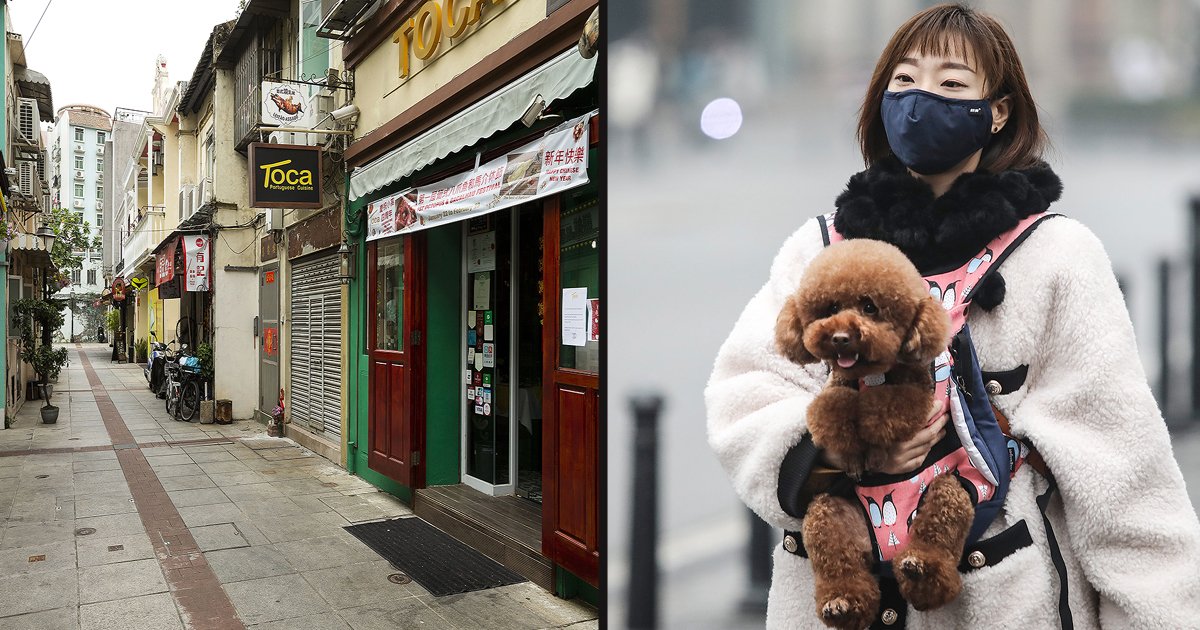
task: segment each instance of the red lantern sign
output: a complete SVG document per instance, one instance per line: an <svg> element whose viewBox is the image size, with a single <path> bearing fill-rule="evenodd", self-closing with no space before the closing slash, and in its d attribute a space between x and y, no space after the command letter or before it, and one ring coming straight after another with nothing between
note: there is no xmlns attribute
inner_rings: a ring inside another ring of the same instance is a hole
<svg viewBox="0 0 1200 630"><path fill-rule="evenodd" d="M112 286L112 298L114 302L123 302L125 298L125 284L122 278L119 277L114 279Z"/></svg>

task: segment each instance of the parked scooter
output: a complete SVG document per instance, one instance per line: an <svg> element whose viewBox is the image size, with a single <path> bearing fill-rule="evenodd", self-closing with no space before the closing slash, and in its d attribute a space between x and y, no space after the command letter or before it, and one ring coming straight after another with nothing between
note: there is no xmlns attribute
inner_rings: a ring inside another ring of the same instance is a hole
<svg viewBox="0 0 1200 630"><path fill-rule="evenodd" d="M159 398L165 397L165 389L164 385L165 375L164 365L167 359L172 353L170 347L174 342L165 344L157 340L155 333L151 332L151 343L147 361L143 368L150 390L155 392Z"/></svg>

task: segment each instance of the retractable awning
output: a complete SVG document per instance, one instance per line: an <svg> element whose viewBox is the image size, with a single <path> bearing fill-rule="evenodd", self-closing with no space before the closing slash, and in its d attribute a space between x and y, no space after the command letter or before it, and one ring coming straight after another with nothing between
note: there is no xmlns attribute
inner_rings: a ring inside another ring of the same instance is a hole
<svg viewBox="0 0 1200 630"><path fill-rule="evenodd" d="M522 117L534 96L540 93L547 104L566 97L592 82L597 58L583 59L575 46L568 50L416 138L352 172L348 197L353 200L373 192L457 151L510 126Z"/></svg>

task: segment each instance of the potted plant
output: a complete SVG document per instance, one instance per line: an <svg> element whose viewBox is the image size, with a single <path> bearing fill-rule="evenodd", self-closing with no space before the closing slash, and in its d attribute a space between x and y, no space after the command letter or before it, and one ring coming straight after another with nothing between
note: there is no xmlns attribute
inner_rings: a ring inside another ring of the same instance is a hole
<svg viewBox="0 0 1200 630"><path fill-rule="evenodd" d="M52 392L51 381L56 380L62 368L69 363L67 348L55 349L48 345L41 345L34 351L22 358L30 363L41 379L42 396L46 403L41 409L42 421L47 424L54 424L57 420L59 409L50 403Z"/></svg>
<svg viewBox="0 0 1200 630"><path fill-rule="evenodd" d="M147 362L148 343L146 339L137 339L135 342L135 361L140 364L143 364Z"/></svg>

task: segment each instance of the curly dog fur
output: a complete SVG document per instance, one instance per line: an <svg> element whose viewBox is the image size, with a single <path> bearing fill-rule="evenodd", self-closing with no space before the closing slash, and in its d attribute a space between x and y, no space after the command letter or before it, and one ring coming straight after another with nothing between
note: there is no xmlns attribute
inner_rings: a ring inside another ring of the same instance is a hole
<svg viewBox="0 0 1200 630"><path fill-rule="evenodd" d="M787 300L776 322L776 342L781 354L798 363L826 362L832 371L828 383L808 408L808 428L815 444L842 456L848 475L855 478L882 462L893 446L911 439L927 424L934 387L928 364L949 345L950 321L944 309L931 295L918 270L898 247L875 240L853 239L830 245L812 260L795 294ZM816 498L809 507L802 534L813 565L817 613L831 627L860 629L868 625L879 604L879 588L869 571L874 560L866 521L860 506L850 500L825 494ZM901 592L918 609L936 608L956 597L960 588L957 566L974 511L970 495L950 476L931 487L913 524L911 545L894 560ZM860 379L884 375L884 384L860 388Z"/></svg>

